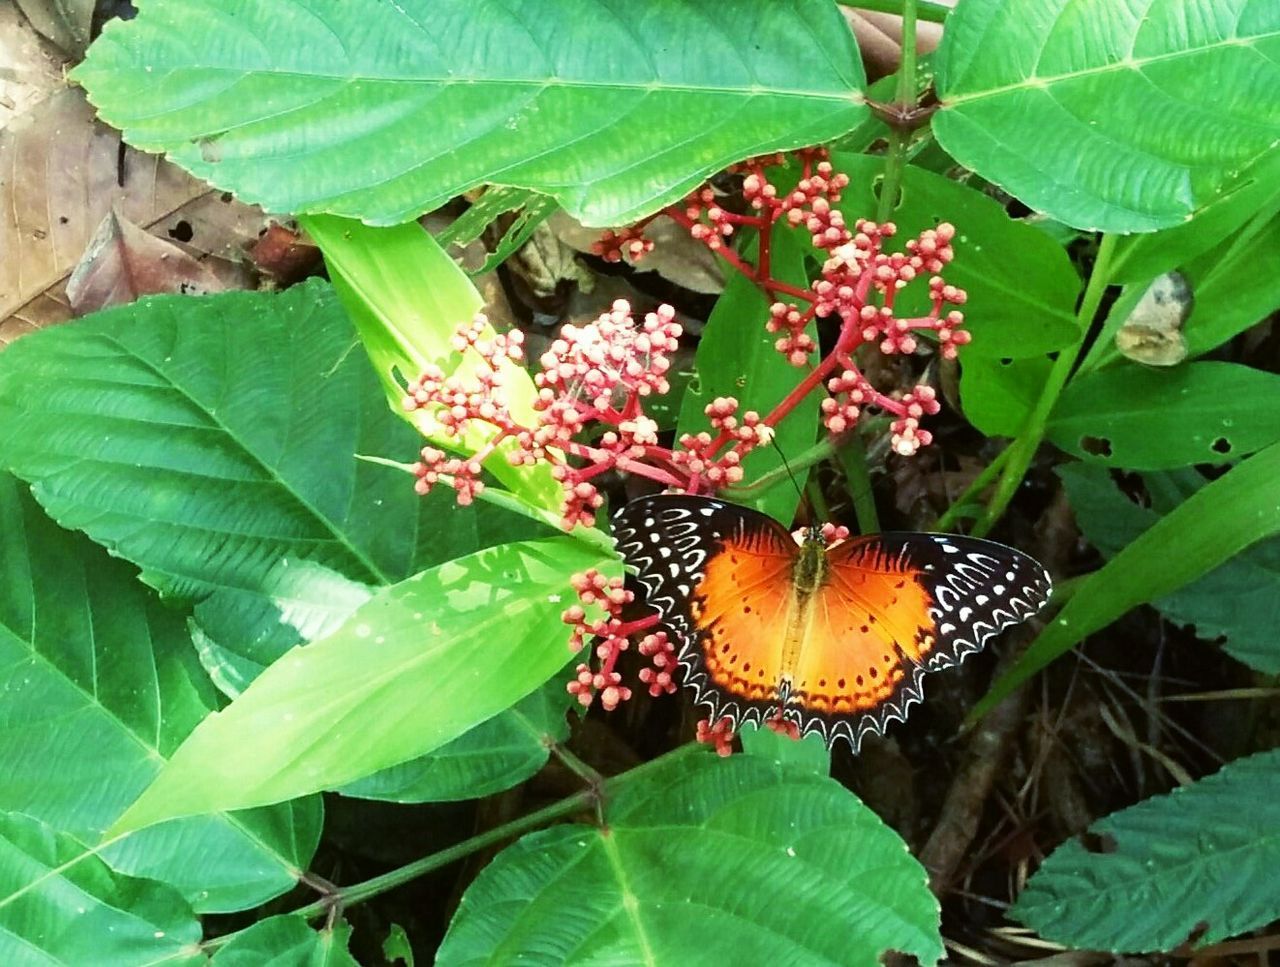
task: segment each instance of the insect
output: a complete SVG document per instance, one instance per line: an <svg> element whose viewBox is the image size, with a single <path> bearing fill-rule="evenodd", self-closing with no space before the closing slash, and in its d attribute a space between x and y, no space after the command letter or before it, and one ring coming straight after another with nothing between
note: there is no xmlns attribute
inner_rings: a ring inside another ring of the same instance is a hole
<svg viewBox="0 0 1280 967"><path fill-rule="evenodd" d="M683 683L695 691L695 701L710 708L713 721L728 715L735 725L778 718L795 723L802 735L818 731L829 745L843 737L855 752L866 734L882 734L892 721L904 721L911 704L922 701L922 679L927 672L956 665L1002 630L1035 615L1048 599L1052 581L1045 569L1028 555L999 543L961 536L905 532L856 537L830 545L812 528L799 545L781 525L762 513L713 498L684 495L654 495L631 501L614 518L614 533L620 553L638 571L638 579L676 649Z"/></svg>

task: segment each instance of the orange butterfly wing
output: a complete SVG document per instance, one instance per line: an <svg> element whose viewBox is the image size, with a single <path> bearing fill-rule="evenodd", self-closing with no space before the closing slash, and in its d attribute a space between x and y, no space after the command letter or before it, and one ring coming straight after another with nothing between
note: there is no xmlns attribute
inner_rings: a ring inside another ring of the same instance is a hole
<svg viewBox="0 0 1280 967"><path fill-rule="evenodd" d="M695 690L695 701L710 707L712 719L728 714L736 721L756 721L778 710L787 622L792 602L796 545L784 528L765 515L710 498L675 495L655 495L631 501L614 519L614 533L620 553L636 570L647 600L658 612L677 649L683 684Z"/></svg>
<svg viewBox="0 0 1280 967"><path fill-rule="evenodd" d="M911 704L922 701L922 678L927 671L950 666L982 648L994 634L1035 614L1048 598L1050 579L1039 563L1011 547L972 538L910 533L889 533L849 540L828 550L826 581L812 597L813 615L795 664L793 689L787 714L805 731L820 731L828 742L844 736L856 751L864 734L883 733L891 721L904 721Z"/></svg>

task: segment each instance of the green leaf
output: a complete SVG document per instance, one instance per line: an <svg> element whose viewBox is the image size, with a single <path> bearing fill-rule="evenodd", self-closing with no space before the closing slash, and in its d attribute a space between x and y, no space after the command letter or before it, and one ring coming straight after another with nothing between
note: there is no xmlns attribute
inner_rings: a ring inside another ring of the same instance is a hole
<svg viewBox="0 0 1280 967"><path fill-rule="evenodd" d="M415 967L415 959L412 946L404 929L399 923L392 923L389 928L387 936L383 942L382 947L383 956L392 967L398 963L403 963L407 967Z"/></svg>
<svg viewBox="0 0 1280 967"><path fill-rule="evenodd" d="M1210 482L1132 541L1110 561L1083 581L1054 620L1044 628L1015 667L997 681L969 716L970 722L984 714L1022 682L1076 644L1136 606L1162 598L1217 567L1251 545L1280 531L1280 445L1272 445Z"/></svg>
<svg viewBox="0 0 1280 967"><path fill-rule="evenodd" d="M746 724L738 733L745 753L762 757L779 765L788 766L807 770L819 775L828 775L831 767L831 751L816 733L811 733L799 739L794 739L779 733L770 728Z"/></svg>
<svg viewBox="0 0 1280 967"><path fill-rule="evenodd" d="M1233 762L1214 775L1106 817L1090 827L1090 834L1103 844L1102 850L1089 850L1077 839L1068 840L1051 855L1028 883L1009 914L1049 940L1076 948L1132 953L1171 951L1195 935L1197 945L1208 945L1267 924L1280 916L1280 895L1274 871L1280 866L1280 751L1274 750Z"/></svg>
<svg viewBox="0 0 1280 967"><path fill-rule="evenodd" d="M439 965L506 964L527 956L555 964L634 963L700 965L735 963L876 964L887 949L904 951L930 966L942 957L937 903L927 888L925 874L897 836L840 784L804 768L785 767L754 754L721 759L702 750L692 749L629 774L608 806L606 828L567 824L531 834L504 850L467 889L438 954Z"/></svg>
<svg viewBox="0 0 1280 967"><path fill-rule="evenodd" d="M104 831L159 771L165 760L217 702L196 661L181 614L162 606L137 581L135 571L83 538L58 529L10 475L0 475L0 676L4 728L0 728L0 760L5 764L0 789L0 809L26 813L97 847ZM102 848L102 857L120 872L164 880L178 887L201 913L251 908L292 888L313 854L320 834L321 804L315 799L248 813L207 816L165 824Z"/></svg>
<svg viewBox="0 0 1280 967"><path fill-rule="evenodd" d="M500 217L508 212L517 211L529 206L539 211L542 207L537 193L525 189L508 187L496 187L485 191L469 204L466 210L441 231L435 233L435 239L443 247L454 245L464 246L480 238L484 231Z"/></svg>
<svg viewBox="0 0 1280 967"><path fill-rule="evenodd" d="M512 707L477 725L430 754L370 775L338 790L346 796L411 803L451 801L477 798L512 788L545 766L550 754L548 742L563 742L570 734L566 714L571 703L577 704L564 687L571 677L568 673L556 676Z"/></svg>
<svg viewBox="0 0 1280 967"><path fill-rule="evenodd" d="M921 231L946 221L956 225L955 260L943 271L946 280L966 290L968 298L963 310L973 341L961 352L964 360L975 355L1018 358L1033 356L1070 345L1080 338L1074 310L1081 282L1064 248L1042 231L1010 217L1000 204L977 190L910 165L904 170L901 201L891 216L899 231L888 248L896 250ZM883 158L838 154L831 159L835 168L850 175L850 185L842 194L840 208L851 227L858 218L873 218L878 206L878 182L883 172ZM931 307L926 279L921 279L901 290L894 303L902 316L926 315Z"/></svg>
<svg viewBox="0 0 1280 967"><path fill-rule="evenodd" d="M739 416L751 409L766 417L802 379L807 371L793 366L774 347L779 335L766 331L770 302L746 276L734 272L712 311L698 346L696 361L697 376L684 393L676 435L708 431L710 427L704 408L718 397L733 397L739 401ZM745 485L813 445L817 434L821 391L814 390L776 426L775 445L754 448L743 461ZM772 274L775 278L803 288L808 284L803 253L795 233L779 225L773 231L771 249ZM771 488L746 503L790 525L800 498L794 487L789 483ZM816 339L816 325L811 323L807 331Z"/></svg>
<svg viewBox="0 0 1280 967"><path fill-rule="evenodd" d="M0 962L9 965L91 964L95 967L136 967L140 964L186 965L206 962L199 947L201 926L181 896L170 886L117 874L76 840L32 818L14 813L0 813Z"/></svg>
<svg viewBox="0 0 1280 967"><path fill-rule="evenodd" d="M349 315L382 382L391 410L407 419L438 446L473 454L494 435L476 427L459 439L445 434L428 412L420 409L409 415L403 410L404 387L431 363L445 372L469 377L479 361L474 355L460 356L451 343L459 327L470 322L484 306L472 283L429 233L416 223L387 228L372 228L352 219L318 215L300 220L322 250L337 293ZM485 468L518 497L533 507L556 511L561 501L561 492L546 466L514 467L507 458L512 446L506 445L484 462ZM529 373L511 361L502 367L503 391L513 417L526 425L534 425L536 389Z"/></svg>
<svg viewBox="0 0 1280 967"><path fill-rule="evenodd" d="M212 960L214 967L321 967L358 967L358 963L347 950L352 930L350 924L340 921L331 928L315 930L300 916L285 914L266 918L235 934L230 941L220 948Z"/></svg>
<svg viewBox="0 0 1280 967"><path fill-rule="evenodd" d="M1044 356L1021 359L998 359L966 354L961 363L960 394L965 417L986 436L1018 436L1042 392L1053 364Z"/></svg>
<svg viewBox="0 0 1280 967"><path fill-rule="evenodd" d="M347 215L378 225L404 222L483 182L533 189L554 197L571 215L592 226L630 222L682 197L708 175L748 156L812 144L847 132L866 116L861 62L850 31L834 5L824 0L745 5L728 17L718 0L654 0L638 6L599 0L513 0L477 5L461 0L411 0L333 4L327 0L150 0L133 20L109 23L74 76L106 119L135 146L166 153L183 168L270 210ZM217 36L217 44L191 44L193 36Z"/></svg>
<svg viewBox="0 0 1280 967"><path fill-rule="evenodd" d="M1234 657L1268 676L1280 674L1280 644L1274 632L1280 621L1280 540L1269 538L1258 542L1208 573L1171 594L1151 602L1165 618L1176 624L1192 625L1199 636L1206 639L1225 637L1224 649ZM1158 509L1138 506L1118 488L1105 468L1077 463L1058 468L1079 528L1089 540L1108 560L1162 517ZM1145 475L1150 489L1176 490L1180 501L1206 484L1205 479L1192 469L1172 473Z"/></svg>
<svg viewBox="0 0 1280 967"><path fill-rule="evenodd" d="M355 458L355 453L413 455L421 438L386 409L371 369L354 347L354 335L327 283L311 282L277 295L235 292L203 298L157 297L28 336L0 355L0 422L6 441L2 458L63 526L82 529L109 550L142 566L145 580L168 595L198 597L218 589L254 589L288 603L299 597L296 563L303 559L367 584L392 584L423 566L452 556L454 533L440 523L451 494L425 505L404 473Z"/></svg>
<svg viewBox="0 0 1280 967"><path fill-rule="evenodd" d="M1021 0L966 0L951 16L935 62L941 108L931 122L937 139L959 161L1038 210L1076 227L1124 233L1174 226L1213 200L1225 184L1275 145L1280 126L1280 9L1269 3L1222 3L1217 0L1156 0L1138 5L1118 5L1109 0L1046 0L1029 13Z"/></svg>
<svg viewBox="0 0 1280 967"><path fill-rule="evenodd" d="M561 617L571 574L593 567L617 574L618 565L577 540L559 538L490 548L436 567L379 592L330 637L295 649L269 667L230 706L204 720L176 752L155 781L116 823L113 832L135 829L178 816L266 804L342 785L434 750L515 703L543 683L564 664L566 633ZM251 745L257 752L250 758L242 752Z"/></svg>
<svg viewBox="0 0 1280 967"><path fill-rule="evenodd" d="M1184 267L1238 233L1246 223L1261 217L1264 221L1270 221L1280 209L1280 150L1271 150L1244 172L1215 199L1186 222L1154 233L1130 235L1117 240L1110 268L1110 280L1121 283L1145 283L1168 271ZM1263 250L1254 249L1253 253L1257 258L1269 254Z"/></svg>
<svg viewBox="0 0 1280 967"><path fill-rule="evenodd" d="M1280 376L1237 364L1214 362L1195 362L1163 370L1131 364L1096 371L1071 382L1061 396L1048 422L1047 435L1057 446L1088 461L1135 470L1171 469L1197 463L1221 463L1251 453L1280 439Z"/></svg>

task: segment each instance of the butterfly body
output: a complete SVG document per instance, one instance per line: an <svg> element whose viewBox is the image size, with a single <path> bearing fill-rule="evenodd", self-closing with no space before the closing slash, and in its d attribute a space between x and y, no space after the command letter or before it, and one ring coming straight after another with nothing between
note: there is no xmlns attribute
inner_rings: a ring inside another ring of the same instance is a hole
<svg viewBox="0 0 1280 967"><path fill-rule="evenodd" d="M782 526L764 515L717 499L677 495L656 495L631 502L615 517L615 537L676 647L684 682L715 716L755 722L779 717L794 722L802 732L819 731L828 743L843 737L856 750L862 737L906 716L908 706L922 699L921 680L926 671L951 666L981 648L993 634L1036 613L1049 595L1049 575L1027 555L1002 545L970 538L911 533L871 535L829 545L812 529L798 545Z"/></svg>

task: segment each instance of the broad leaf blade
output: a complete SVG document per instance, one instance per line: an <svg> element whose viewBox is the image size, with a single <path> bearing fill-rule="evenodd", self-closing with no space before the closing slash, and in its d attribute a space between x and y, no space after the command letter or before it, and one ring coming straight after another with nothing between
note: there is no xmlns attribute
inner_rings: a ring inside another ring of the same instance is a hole
<svg viewBox="0 0 1280 967"><path fill-rule="evenodd" d="M534 954L543 961L569 965L606 962L704 965L734 963L877 964L886 949L902 950L929 966L942 957L937 903L927 889L925 874L893 832L837 783L802 767L786 767L751 754L722 760L700 751L677 755L627 779L608 808L607 829L569 824L529 835L500 854L466 891L437 958L442 966L509 963Z"/></svg>
<svg viewBox="0 0 1280 967"><path fill-rule="evenodd" d="M352 782L373 772L431 752L531 693L564 664L566 633L561 617L571 574L595 567L616 572L616 564L576 540L562 538L497 546L442 565L379 592L330 637L293 650L269 667L228 707L204 720L145 792L115 825L113 832L135 829L178 816L271 803ZM242 755L248 745L258 750L252 758Z"/></svg>
<svg viewBox="0 0 1280 967"><path fill-rule="evenodd" d="M1211 571L1250 545L1280 532L1280 445L1270 446L1203 487L1142 534L1081 584L1061 611L1039 635L1015 667L999 679L969 716L970 721L984 714L1023 681L1089 635L1111 623L1133 607L1159 599Z"/></svg>
<svg viewBox="0 0 1280 967"><path fill-rule="evenodd" d="M0 809L27 813L95 847L102 841L102 833L155 776L165 760L217 702L194 658L182 615L160 605L137 581L133 568L114 560L82 536L65 533L48 520L13 477L0 474L0 672L1 760L5 763L0 789ZM253 907L292 888L315 849L322 823L318 799L235 815L214 815L165 824L105 847L102 857L122 872L162 879L179 887L202 913Z"/></svg>
<svg viewBox="0 0 1280 967"><path fill-rule="evenodd" d="M161 883L116 874L75 839L18 813L0 813L0 962L11 965L42 964L91 964L103 967L136 967L140 964L192 965L206 962L198 947L201 926L179 893Z"/></svg>
<svg viewBox="0 0 1280 967"><path fill-rule="evenodd" d="M1077 839L1069 840L1051 855L1031 879L1010 913L1047 939L1081 949L1100 949L1129 953L1171 951L1195 935L1197 943L1211 944L1266 924L1280 916L1280 892L1276 888L1275 870L1280 866L1280 751L1273 750L1231 763L1214 775L1109 816L1090 826L1090 833L1109 845L1105 852L1089 852Z"/></svg>
<svg viewBox="0 0 1280 967"><path fill-rule="evenodd" d="M681 197L711 173L750 155L816 143L848 131L864 117L862 67L850 31L835 6L822 0L740 5L728 17L718 0L653 0L640 6L608 0L504 0L478 6L465 0L416 0L336 4L322 0L150 0L133 21L109 23L76 74L107 121L135 145L166 153L184 168L270 210L348 215L379 225L403 222L482 182L533 189L552 196L574 216L593 226L631 221ZM218 44L192 45L190 36L217 36Z"/></svg>
<svg viewBox="0 0 1280 967"><path fill-rule="evenodd" d="M1081 282L1064 248L1041 230L1011 217L1002 205L973 188L911 165L904 170L899 206L890 215L899 232L886 246L886 251L899 250L909 238L944 221L956 225L955 258L942 273L948 281L966 290L968 298L962 309L973 341L961 351L963 360L976 355L997 358L1023 358L1070 346L1080 336L1074 310ZM876 213L883 158L838 153L832 157L833 166L851 176L839 206L849 226ZM926 315L930 308L927 280L922 277L905 287L895 298L895 308L902 317Z"/></svg>
<svg viewBox="0 0 1280 967"><path fill-rule="evenodd" d="M935 61L941 109L933 118L933 131L954 158L1035 208L1075 227L1123 233L1175 226L1213 199L1224 183L1275 145L1280 129L1280 10L1268 3L1222 3L1217 0L1164 0L1128 5L1105 0L1047 0L1030 8L1018 0L984 0L960 4L951 17Z"/></svg>
<svg viewBox="0 0 1280 967"><path fill-rule="evenodd" d="M22 478L54 517L142 567L144 579L169 596L201 597L213 592L260 595L300 633L330 628L347 615L346 595L330 603L313 591L337 575L366 584L383 585L477 547L472 511L455 509L447 491L420 498L403 472L356 458L358 453L411 459L422 438L387 409L377 382L329 285L314 281L279 294L233 293L203 298L157 297L30 336L0 356L0 425L7 443L0 458Z"/></svg>
<svg viewBox="0 0 1280 967"><path fill-rule="evenodd" d="M1089 461L1134 470L1172 469L1198 463L1222 463L1242 456L1280 440L1280 376L1237 364L1203 361L1161 370L1130 363L1096 371L1071 382L1058 401L1047 426L1048 438L1067 451Z"/></svg>

